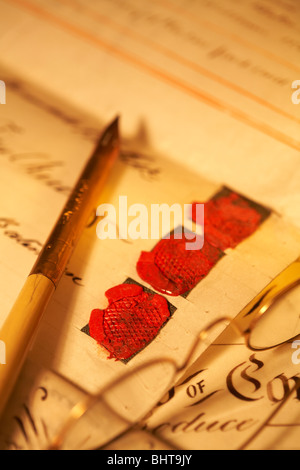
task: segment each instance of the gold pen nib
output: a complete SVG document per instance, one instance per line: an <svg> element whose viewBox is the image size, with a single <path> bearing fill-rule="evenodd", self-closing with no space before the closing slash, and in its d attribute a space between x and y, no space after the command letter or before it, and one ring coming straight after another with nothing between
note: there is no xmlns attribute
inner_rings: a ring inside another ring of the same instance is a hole
<svg viewBox="0 0 300 470"><path fill-rule="evenodd" d="M98 153L100 149L104 149L109 150L114 148L118 142L119 140L119 117L117 116L111 124L106 128L102 134L94 153Z"/></svg>

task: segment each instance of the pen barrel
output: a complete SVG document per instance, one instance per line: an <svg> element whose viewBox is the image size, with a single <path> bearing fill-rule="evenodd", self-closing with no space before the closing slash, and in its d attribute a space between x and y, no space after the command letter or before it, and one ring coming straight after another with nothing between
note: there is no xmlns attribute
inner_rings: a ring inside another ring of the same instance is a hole
<svg viewBox="0 0 300 470"><path fill-rule="evenodd" d="M105 184L109 173L119 155L120 145L118 130L118 120L116 119L106 130L102 136L96 149L86 165L59 218L54 228L42 250L27 280L0 333L0 338L6 347L6 364L0 365L0 417L11 393L33 340L44 311L64 272L95 205Z"/></svg>
<svg viewBox="0 0 300 470"><path fill-rule="evenodd" d="M105 184L110 171L118 157L120 148L119 140L115 134L116 130L114 125L111 130L111 136L109 131L106 132L82 173L76 185L64 207L55 226L37 260L30 274L42 274L47 277L57 286L66 268L68 262L84 230L93 211Z"/></svg>
<svg viewBox="0 0 300 470"><path fill-rule="evenodd" d="M0 416L3 412L15 384L25 359L31 347L39 324L48 303L55 290L54 283L42 275L31 275L27 279L9 315L0 332L0 336L5 346L5 364L0 364Z"/></svg>

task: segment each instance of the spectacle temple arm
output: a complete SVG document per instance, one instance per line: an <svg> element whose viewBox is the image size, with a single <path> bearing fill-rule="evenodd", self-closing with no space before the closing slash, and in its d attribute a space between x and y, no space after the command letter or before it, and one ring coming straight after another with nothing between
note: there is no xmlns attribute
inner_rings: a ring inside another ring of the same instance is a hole
<svg viewBox="0 0 300 470"><path fill-rule="evenodd" d="M281 296L294 287L300 282L300 257L281 272L258 294L246 305L231 323L228 328L236 333L245 337L248 344L249 335L259 319Z"/></svg>

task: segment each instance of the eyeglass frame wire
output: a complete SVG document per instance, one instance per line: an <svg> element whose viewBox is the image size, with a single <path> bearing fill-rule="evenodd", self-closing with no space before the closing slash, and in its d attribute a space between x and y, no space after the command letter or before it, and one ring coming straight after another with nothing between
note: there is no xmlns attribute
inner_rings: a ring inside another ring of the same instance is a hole
<svg viewBox="0 0 300 470"><path fill-rule="evenodd" d="M277 347L289 341L294 338L290 338L277 344L263 348L255 348L251 345L250 340L251 334L259 321L272 305L283 295L300 283L300 256L295 262L290 265L273 279L235 318L224 316L213 321L200 331L183 363L179 366L171 358L155 359L151 360L136 367L109 383L97 394L89 394L72 408L66 421L60 432L55 436L47 450L56 450L62 447L64 439L73 425L96 403L102 398L105 393L132 375L152 364L155 364L163 361L171 363L174 367L174 377L188 366L199 344L205 340L211 330L221 323L230 322L229 326L235 330L238 334L244 337L246 347L251 350L256 351L263 351ZM237 450L243 450L253 441L269 422L278 412L292 394L300 388L300 383L294 385L283 402L281 402L255 433L247 439L247 441ZM146 414L136 422L132 423L128 422L128 428L117 436L113 438L100 447L105 447L133 429L144 430L138 426L149 414L152 411L148 409ZM159 437L159 440L167 442L167 440ZM117 410L112 411L118 416ZM145 431L151 434L151 431L147 430ZM162 396L168 391L166 389ZM299 332L294 337L299 336Z"/></svg>

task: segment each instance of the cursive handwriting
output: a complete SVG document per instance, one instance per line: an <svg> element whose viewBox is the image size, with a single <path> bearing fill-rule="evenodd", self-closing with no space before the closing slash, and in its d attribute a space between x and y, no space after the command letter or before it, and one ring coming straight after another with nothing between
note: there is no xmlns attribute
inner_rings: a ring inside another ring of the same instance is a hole
<svg viewBox="0 0 300 470"><path fill-rule="evenodd" d="M15 228L11 229L11 226L16 228L20 224L13 219L5 218L0 218L0 229L2 229L3 235L13 240L18 244L22 246L36 254L39 254L42 244L37 240L24 238Z"/></svg>
<svg viewBox="0 0 300 470"><path fill-rule="evenodd" d="M180 403L179 409L188 411L194 409L195 413L184 419L176 418L177 412L168 413L172 418L151 424L151 419L155 414L155 409L150 413L144 422L144 428L152 433L163 436L169 435L174 437L178 434L197 433L203 432L208 433L215 432L220 434L232 431L238 433L245 432L258 425L261 419L260 415L247 419L241 415L226 417L210 417L206 407L210 399L227 391L238 400L245 403L249 402L253 403L264 399L264 407L269 402L271 406L281 404L290 396L291 392L295 393L295 399L300 403L300 376L284 373L280 373L274 376L264 374L265 363L254 354L250 354L249 359L234 366L225 376L226 387L212 390L206 393L205 381L202 375L209 369L200 369L175 386L171 388L167 394L158 405L158 408L163 407L170 401L175 402L170 410L175 410L176 403ZM174 399L181 391L181 398Z"/></svg>
<svg viewBox="0 0 300 470"><path fill-rule="evenodd" d="M234 367L229 373L226 380L228 391L234 396L240 400L250 402L260 400L266 397L273 403L277 403L285 400L288 396L291 390L292 384L298 384L300 381L300 377L296 375L289 377L282 373L268 380L265 385L265 393L262 393L263 385L261 381L258 377L256 377L257 372L265 366L264 362L255 358L254 354L249 357L250 364L246 362L243 362ZM251 395L250 395L243 391L245 384L250 384L253 385ZM300 402L300 389L298 389L296 393L296 399ZM248 371L253 364L256 366L251 372L251 376ZM240 386L235 385L235 380L239 385ZM260 392L257 397L258 390Z"/></svg>
<svg viewBox="0 0 300 470"><path fill-rule="evenodd" d="M264 362L256 358L254 353L248 360L236 365L233 369L229 371L226 377L226 383L227 389L230 393L241 401L252 402L268 397L271 402L275 403L285 400L288 395L293 384L293 382L297 384L300 380L300 376L296 375L288 377L283 373L269 379L265 385L265 393L262 393L263 385L261 381L256 376L258 372L265 367ZM205 387L205 381L200 375L208 369L201 369L188 376L184 381L180 382L169 390L165 396L158 404L159 407L164 405L174 398L180 389L184 388L185 397L191 399L192 403L186 406L195 406L202 403L209 398L221 390L216 390L207 395L203 396ZM251 393L246 394L244 387L249 385L251 385L252 389ZM300 389L298 389L296 399L300 401ZM278 393L279 388L282 394Z"/></svg>
<svg viewBox="0 0 300 470"><path fill-rule="evenodd" d="M120 158L122 162L136 169L140 172L141 176L147 179L156 179L160 173L160 169L156 166L153 158L148 155L143 154L131 151L121 151Z"/></svg>
<svg viewBox="0 0 300 470"><path fill-rule="evenodd" d="M88 140L94 142L99 136L99 127L87 124L84 116L82 116L82 119L78 118L78 114L76 117L58 107L53 102L49 103L29 91L25 84L24 85L21 81L17 81L13 79L6 79L6 84L11 90L16 92L30 103L35 105L51 114L65 123L71 127L74 133L81 135Z"/></svg>
<svg viewBox="0 0 300 470"><path fill-rule="evenodd" d="M240 56L233 52L223 45L221 45L208 52L207 56L209 59L214 60L216 59L221 60L229 64L237 67L243 70L247 70L252 73L272 82L277 85L284 86L289 84L289 79L286 77L280 76L272 72L266 68L254 64L250 59Z"/></svg>
<svg viewBox="0 0 300 470"><path fill-rule="evenodd" d="M66 185L61 181L52 177L53 170L64 165L63 161L53 160L49 154L42 152L37 152L17 153L8 145L6 137L14 138L18 135L26 133L25 129L14 122L10 120L0 119L0 156L5 158L10 162L16 165L20 169L25 172L31 177L42 182L56 191L63 194L69 195L72 188Z"/></svg>
<svg viewBox="0 0 300 470"><path fill-rule="evenodd" d="M63 194L69 195L72 189L71 187L67 186L61 181L53 178L51 174L52 170L65 164L61 161L53 161L49 155L45 153L33 152L31 153L22 153L16 154L13 153L9 155L9 160L14 163L15 163L30 176L37 180L41 181L47 186L52 187L56 191Z"/></svg>
<svg viewBox="0 0 300 470"><path fill-rule="evenodd" d="M253 2L252 5L253 9L260 14L265 17L266 17L272 21L282 24L290 28L298 29L298 25L296 22L292 21L292 15L284 14L286 13L277 12L272 9L272 6L266 5L264 5L258 2Z"/></svg>
<svg viewBox="0 0 300 470"><path fill-rule="evenodd" d="M37 255L39 254L43 245L39 240L33 239L28 239L23 236L15 227L19 227L19 223L16 220L9 218L0 217L0 229L5 237L7 237L14 241L18 244ZM67 277L71 278L73 283L79 286L83 286L82 282L82 278L78 276L73 273L67 268L64 273Z"/></svg>
<svg viewBox="0 0 300 470"><path fill-rule="evenodd" d="M214 420L210 421L205 412L201 412L194 417L189 421L166 422L162 423L153 429L152 430L153 433L156 434L166 431L168 431L173 434L186 433L199 433L204 431L209 432L214 432L218 431L223 433L228 432L234 430L240 432L247 431L252 427L258 424L258 420L250 419L243 420L245 419Z"/></svg>
<svg viewBox="0 0 300 470"><path fill-rule="evenodd" d="M83 286L83 284L81 282L82 280L83 279L77 276L73 273L68 270L68 268L66 268L65 272L65 276L72 278L72 282L77 285L79 286Z"/></svg>
<svg viewBox="0 0 300 470"><path fill-rule="evenodd" d="M30 407L26 403L22 403L21 408L21 412L12 417L15 424L17 433L15 437L4 436L4 440L5 450L25 450L31 448L32 438L41 442L47 443L49 436L48 427L45 421L39 417L37 419ZM34 394L38 401L39 402L45 402L48 398L48 392L46 388L41 386L35 390Z"/></svg>

